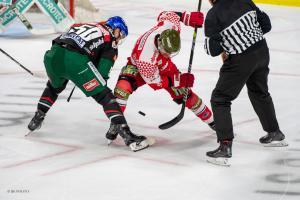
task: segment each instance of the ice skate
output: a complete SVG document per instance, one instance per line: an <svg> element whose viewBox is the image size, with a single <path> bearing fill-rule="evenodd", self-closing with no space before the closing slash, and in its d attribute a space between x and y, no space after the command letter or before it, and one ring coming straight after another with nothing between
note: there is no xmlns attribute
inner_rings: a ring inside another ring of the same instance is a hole
<svg viewBox="0 0 300 200"><path fill-rule="evenodd" d="M285 136L280 130L276 130L278 131L268 133L264 136L259 139L260 143L264 145L266 147L283 147L288 146L288 144L285 140Z"/></svg>
<svg viewBox="0 0 300 200"><path fill-rule="evenodd" d="M24 136L27 136L34 131L40 129L42 125L42 123L45 117L45 113L43 111L39 110L38 109L35 113L35 115L32 119L28 125L28 129L31 131Z"/></svg>
<svg viewBox="0 0 300 200"><path fill-rule="evenodd" d="M232 145L232 141L222 141L221 140L220 145L216 150L207 152L206 154L207 156L207 161L214 164L219 165L226 166L230 166L229 159L230 158L232 157L232 149L231 151Z"/></svg>
<svg viewBox="0 0 300 200"><path fill-rule="evenodd" d="M109 131L106 133L106 137L109 141L110 143L116 138L118 134L122 137L126 145L130 147L132 151L136 152L137 151L147 148L150 145L146 137L144 136L135 135L135 134L131 132L127 124L111 124Z"/></svg>
<svg viewBox="0 0 300 200"><path fill-rule="evenodd" d="M110 127L107 133L106 134L107 141L108 145L110 145L114 139L115 140L117 138L119 129L119 125L117 125L112 123L111 122Z"/></svg>

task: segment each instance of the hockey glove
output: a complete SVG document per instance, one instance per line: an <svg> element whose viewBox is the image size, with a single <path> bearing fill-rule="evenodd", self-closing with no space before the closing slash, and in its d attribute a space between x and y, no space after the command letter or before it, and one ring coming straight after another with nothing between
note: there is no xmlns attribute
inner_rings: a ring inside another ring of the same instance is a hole
<svg viewBox="0 0 300 200"><path fill-rule="evenodd" d="M182 12L181 20L185 25L193 27L202 27L204 20L204 16L202 12L184 12L183 14Z"/></svg>
<svg viewBox="0 0 300 200"><path fill-rule="evenodd" d="M194 75L190 73L184 73L182 74L175 74L172 76L162 76L161 78L161 82L156 84L149 84L149 86L155 90L157 90L170 87L182 88L193 87L194 81Z"/></svg>
<svg viewBox="0 0 300 200"><path fill-rule="evenodd" d="M194 81L194 75L190 73L184 73L180 75L180 79L179 86L181 88L188 88L193 87Z"/></svg>

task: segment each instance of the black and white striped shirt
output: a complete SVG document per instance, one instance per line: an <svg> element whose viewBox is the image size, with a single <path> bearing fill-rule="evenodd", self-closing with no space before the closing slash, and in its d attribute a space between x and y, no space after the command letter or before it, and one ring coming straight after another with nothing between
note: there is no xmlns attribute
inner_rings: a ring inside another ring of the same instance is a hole
<svg viewBox="0 0 300 200"><path fill-rule="evenodd" d="M266 31L268 32L271 26L270 21L267 15L259 10L254 4L251 0L218 0L216 5L208 12L205 22L205 33L206 37L205 42L205 50L208 55L216 56L224 51L228 54L240 54L246 51L250 47L260 41L264 39L264 34ZM236 10L237 7L240 7L240 9Z"/></svg>
<svg viewBox="0 0 300 200"><path fill-rule="evenodd" d="M256 11L249 11L237 20L231 25L219 33L222 37L222 40L221 45L228 54L239 54L243 52L249 48L251 46L257 42L263 39L264 39L263 34L263 33L257 20Z"/></svg>

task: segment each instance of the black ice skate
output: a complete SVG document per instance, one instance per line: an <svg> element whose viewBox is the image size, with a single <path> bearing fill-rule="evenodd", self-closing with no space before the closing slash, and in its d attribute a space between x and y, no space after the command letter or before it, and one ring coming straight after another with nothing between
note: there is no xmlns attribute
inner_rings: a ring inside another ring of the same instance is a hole
<svg viewBox="0 0 300 200"><path fill-rule="evenodd" d="M133 152L138 151L146 148L149 147L149 144L146 137L144 136L140 136L136 135L130 131L128 125L124 124L113 124L112 122L109 130L106 134L106 138L111 141L117 138L118 133L123 139L126 145L130 147Z"/></svg>
<svg viewBox="0 0 300 200"><path fill-rule="evenodd" d="M230 158L232 157L232 141L224 140L225 141L220 141L220 145L216 150L207 152L206 154L207 156L207 161L214 164L226 166L230 166L229 159Z"/></svg>
<svg viewBox="0 0 300 200"><path fill-rule="evenodd" d="M112 123L111 122L110 127L107 133L106 132L106 137L108 141L108 145L111 144L112 141L116 139L119 133L118 133L120 128L119 127L118 125Z"/></svg>
<svg viewBox="0 0 300 200"><path fill-rule="evenodd" d="M264 145L266 147L281 147L288 146L288 144L285 140L285 136L280 130L276 130L278 131L268 133L268 134L264 136L259 139L260 143Z"/></svg>
<svg viewBox="0 0 300 200"><path fill-rule="evenodd" d="M214 121L208 124L211 129L215 131L216 131L215 122Z"/></svg>
<svg viewBox="0 0 300 200"><path fill-rule="evenodd" d="M28 128L31 132L36 130L40 129L43 121L45 117L45 113L40 110L38 110L35 112L35 116L32 119L28 125Z"/></svg>

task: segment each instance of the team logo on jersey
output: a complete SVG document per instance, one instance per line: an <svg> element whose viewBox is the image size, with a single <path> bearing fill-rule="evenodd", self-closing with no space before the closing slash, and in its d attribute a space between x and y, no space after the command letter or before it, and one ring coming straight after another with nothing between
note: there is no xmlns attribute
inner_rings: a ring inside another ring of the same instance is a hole
<svg viewBox="0 0 300 200"><path fill-rule="evenodd" d="M89 46L89 50L92 51L92 50L98 48L101 44L105 43L104 42L103 38L99 39L98 41L94 42Z"/></svg>
<svg viewBox="0 0 300 200"><path fill-rule="evenodd" d="M60 39L71 39L77 43L77 45L81 47L82 49L86 43L80 36L75 33L67 33L62 35L61 34Z"/></svg>
<svg viewBox="0 0 300 200"><path fill-rule="evenodd" d="M91 91L96 88L96 87L100 85L98 81L97 82L96 78L95 78L90 81L84 84L83 85L84 89L87 91Z"/></svg>

